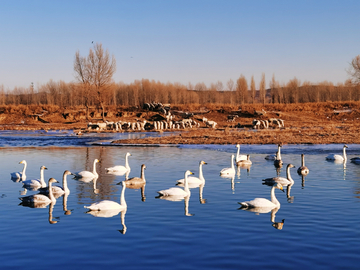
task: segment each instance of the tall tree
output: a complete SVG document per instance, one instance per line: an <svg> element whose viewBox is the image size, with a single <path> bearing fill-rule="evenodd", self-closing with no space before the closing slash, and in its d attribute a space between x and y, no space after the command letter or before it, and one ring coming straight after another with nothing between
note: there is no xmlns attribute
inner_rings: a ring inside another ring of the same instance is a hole
<svg viewBox="0 0 360 270"><path fill-rule="evenodd" d="M260 102L264 104L265 104L266 100L266 88L265 73L262 73L262 77L260 83L259 92Z"/></svg>
<svg viewBox="0 0 360 270"><path fill-rule="evenodd" d="M82 84L84 92L85 98L85 105L87 108L87 119L88 117L88 113L89 99L91 96L95 96L101 108L102 112L102 118L105 122L105 110L104 105L112 85L112 77L116 70L116 61L114 55L110 56L108 50L104 51L102 44L96 43L93 49L91 48L87 57L81 57L79 51L76 52L74 64L75 78Z"/></svg>
<svg viewBox="0 0 360 270"><path fill-rule="evenodd" d="M253 75L251 78L250 88L251 102L254 103L255 103L256 89L254 77Z"/></svg>
<svg viewBox="0 0 360 270"><path fill-rule="evenodd" d="M360 84L360 55L359 55L355 57L350 64L350 66L348 70L347 70L349 75L353 78L353 82L357 84Z"/></svg>
<svg viewBox="0 0 360 270"><path fill-rule="evenodd" d="M243 104L247 102L248 94L248 84L246 79L244 75L240 75L240 76L237 81L237 83L236 90L238 94L239 100L240 103Z"/></svg>

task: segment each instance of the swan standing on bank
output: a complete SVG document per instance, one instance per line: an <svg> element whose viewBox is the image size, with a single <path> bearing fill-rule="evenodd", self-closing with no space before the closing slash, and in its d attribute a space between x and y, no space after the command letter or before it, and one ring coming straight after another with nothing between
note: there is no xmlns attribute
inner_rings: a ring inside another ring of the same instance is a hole
<svg viewBox="0 0 360 270"><path fill-rule="evenodd" d="M272 186L271 190L270 195L271 193L271 201L267 199L263 198L254 198L256 199L250 201L240 202L238 203L240 204L242 209L245 208L270 208L280 208L280 203L277 199L275 195L275 188L277 188L283 191L283 188L281 184L280 183L276 183Z"/></svg>
<svg viewBox="0 0 360 270"><path fill-rule="evenodd" d="M58 183L58 181L53 178L50 178L48 182L49 190L50 191L48 195L49 196L42 194L36 194L24 197L20 197L19 199L24 203L27 204L36 203L47 204L52 203L56 203L56 199L53 194L52 191L51 186L52 188L52 183Z"/></svg>
<svg viewBox="0 0 360 270"><path fill-rule="evenodd" d="M277 183L279 183L283 186L293 185L294 184L294 180L292 178L290 173L290 169L296 167L292 164L288 164L287 166L286 173L286 178L282 177L275 177L263 179L263 184L272 186Z"/></svg>
<svg viewBox="0 0 360 270"><path fill-rule="evenodd" d="M40 169L40 179L34 179L28 180L21 182L23 183L23 187L26 188L34 189L35 190L40 188L44 188L47 186L45 181L44 178L44 170L48 170L47 169L45 166L41 166Z"/></svg>
<svg viewBox="0 0 360 270"><path fill-rule="evenodd" d="M64 186L54 186L54 184L51 188L54 195L54 196L59 197L63 195L64 194L70 194L70 191L67 184L67 176L72 174L70 171L66 170L65 170L63 174L62 185ZM48 194L49 192L49 187L44 187L46 188L41 188L39 189L40 193L44 194Z"/></svg>
<svg viewBox="0 0 360 270"><path fill-rule="evenodd" d="M125 181L123 181L117 184L122 184L122 189L120 199L120 204L116 202L108 200L104 200L99 202L94 203L89 206L85 206L83 207L94 211L95 210L101 211L104 210L113 210L117 209L122 210L127 209L127 205L125 199L125 195L124 195L126 187L126 185Z"/></svg>
<svg viewBox="0 0 360 270"><path fill-rule="evenodd" d="M188 170L185 172L184 179L185 179L184 184L184 189L177 187L173 187L165 190L161 190L157 192L159 195L159 197L164 196L172 196L181 197L183 198L190 195L191 194L188 186L188 176L194 173Z"/></svg>
<svg viewBox="0 0 360 270"><path fill-rule="evenodd" d="M75 179L84 178L97 178L98 176L98 174L96 170L96 163L100 162L99 161L98 159L95 159L93 163L93 170L92 172L88 171L83 171L75 173L74 172L74 177Z"/></svg>
<svg viewBox="0 0 360 270"><path fill-rule="evenodd" d="M225 168L220 171L220 175L222 176L226 176L230 177L234 176L236 172L235 173L234 160L234 155L232 155L231 158L231 167L229 168Z"/></svg>
<svg viewBox="0 0 360 270"><path fill-rule="evenodd" d="M205 183L205 179L203 175L202 166L208 164L204 161L200 161L199 164L199 177L191 176L190 176L187 178L188 184L190 187L197 187L200 185L204 185ZM184 186L185 179L179 179L181 180L177 180L177 184L176 185L180 186Z"/></svg>
<svg viewBox="0 0 360 270"><path fill-rule="evenodd" d="M300 175L306 176L309 172L308 166L307 168L305 165L305 161L304 154L301 154L301 166L298 168L297 173Z"/></svg>
<svg viewBox="0 0 360 270"><path fill-rule="evenodd" d="M128 152L125 156L125 166L121 165L113 166L114 167L105 168L106 172L109 173L115 173L121 175L119 174L124 174L131 171L131 169L129 165L128 158L128 157L132 155Z"/></svg>
<svg viewBox="0 0 360 270"><path fill-rule="evenodd" d="M21 179L19 180L24 181L26 180L26 176L25 172L27 167L27 162L24 160L22 160L22 161L18 163L20 164L24 164L22 172L15 172L11 173L11 178L14 179Z"/></svg>
<svg viewBox="0 0 360 270"><path fill-rule="evenodd" d="M347 144L346 146L345 144L343 147L343 154L342 156L338 154L331 154L326 157L326 160L333 161L341 162L345 162L347 161L346 148L348 148Z"/></svg>
<svg viewBox="0 0 360 270"><path fill-rule="evenodd" d="M240 144L238 144L236 145L237 149L236 159L235 157L235 159L236 163L242 160L246 160L247 158L247 156L245 155L240 155Z"/></svg>

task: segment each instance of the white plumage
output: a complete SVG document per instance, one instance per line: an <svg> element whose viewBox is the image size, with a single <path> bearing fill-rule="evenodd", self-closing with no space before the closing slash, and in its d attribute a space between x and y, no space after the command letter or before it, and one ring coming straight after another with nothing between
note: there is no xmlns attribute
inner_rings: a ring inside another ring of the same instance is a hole
<svg viewBox="0 0 360 270"><path fill-rule="evenodd" d="M128 158L128 157L132 155L128 152L125 156L125 166L121 165L117 165L112 167L106 168L105 167L106 172L111 174L113 173L118 175L122 175L126 173L131 171L131 169L129 165Z"/></svg>
<svg viewBox="0 0 360 270"><path fill-rule="evenodd" d="M23 187L26 188L35 190L40 188L44 188L47 186L45 181L44 178L44 170L48 170L47 169L45 166L41 166L40 169L40 179L34 179L28 180L21 182L23 183Z"/></svg>
<svg viewBox="0 0 360 270"><path fill-rule="evenodd" d="M247 158L247 156L245 155L240 155L240 144L238 144L236 145L237 149L237 152L235 160L236 162L237 163L242 160L246 160Z"/></svg>
<svg viewBox="0 0 360 270"><path fill-rule="evenodd" d="M205 184L205 179L203 175L202 166L206 164L208 164L204 161L200 161L199 164L199 177L192 176L188 176L187 180L188 182L189 187L194 188L194 187L198 187L200 185ZM179 179L181 180L177 180L177 185L180 186L184 186L185 179Z"/></svg>
<svg viewBox="0 0 360 270"><path fill-rule="evenodd" d="M326 158L326 160L333 161L341 162L345 162L347 161L346 148L348 148L347 144L346 146L345 144L343 147L343 155L335 154L329 154Z"/></svg>
<svg viewBox="0 0 360 270"><path fill-rule="evenodd" d="M276 183L280 183L283 186L293 185L294 184L294 180L292 178L290 173L290 169L296 167L292 164L288 164L287 167L286 174L286 178L282 177L275 177L263 179L263 184L270 185L272 186L276 184Z"/></svg>
<svg viewBox="0 0 360 270"><path fill-rule="evenodd" d="M158 191L159 196L177 196L183 198L190 195L191 194L188 186L188 182L187 180L189 175L194 174L190 171L188 169L185 173L184 177L185 181L184 184L184 189L178 187L174 187L164 190L162 190Z"/></svg>
<svg viewBox="0 0 360 270"><path fill-rule="evenodd" d="M88 171L83 171L75 173L74 174L74 178L78 179L81 178L86 178L90 179L97 178L98 176L98 174L96 170L96 163L100 162L99 161L98 159L95 159L93 163L93 170L92 172Z"/></svg>
<svg viewBox="0 0 360 270"><path fill-rule="evenodd" d="M220 171L220 175L223 176L228 176L230 177L235 175L234 159L234 155L232 155L231 158L231 167L229 168L225 168Z"/></svg>
<svg viewBox="0 0 360 270"><path fill-rule="evenodd" d="M22 160L22 161L18 163L20 164L24 164L22 172L15 172L11 173L11 178L14 179L21 179L19 180L24 181L26 180L26 176L25 172L26 174L27 162L24 160Z"/></svg>

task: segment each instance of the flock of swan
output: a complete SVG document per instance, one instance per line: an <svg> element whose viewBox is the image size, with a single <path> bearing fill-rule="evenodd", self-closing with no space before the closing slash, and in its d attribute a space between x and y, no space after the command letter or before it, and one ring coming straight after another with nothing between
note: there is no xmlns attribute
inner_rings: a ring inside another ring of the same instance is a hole
<svg viewBox="0 0 360 270"><path fill-rule="evenodd" d="M67 176L72 175L74 179L80 180L86 182L93 181L95 182L99 175L96 169L96 165L100 162L99 159L94 159L92 171L82 171L73 173L67 170L63 172L62 186L53 185L59 181L51 177L46 184L44 177L44 170L48 169L44 166L40 166L40 178L27 180L26 177L27 161L23 160L18 164L23 164L23 170L19 172L15 172L11 173L11 178L17 182L21 182L24 188L29 190L38 191L39 193L27 196L20 197L22 204L33 207L45 207L50 204L52 208L60 196L68 196L70 193L67 183ZM127 208L127 204L125 198L125 189L130 188L135 189L144 188L146 184L145 173L146 165L142 163L140 177L127 178L131 170L129 162L130 153L126 153L125 158L125 165L119 165L111 167L105 169L107 174L122 175L126 175L124 181L119 182L122 186L119 203L111 200L103 200L83 207L89 209L89 213L95 216L112 216L122 211L124 216ZM266 213L272 211L272 218L280 207L280 203L277 199L275 193L276 189L283 190L287 187L289 191L294 182L291 176L290 169L296 167L292 164L288 164L286 170L286 177L278 177L266 178L262 180L263 184L271 187L270 192L270 200L266 198L256 198L251 200L240 202L241 209L259 213ZM202 160L199 163L199 172L198 177L194 177L192 171L186 170L184 174L184 178L176 181L175 186L157 191L158 194L157 198L173 201L178 201L183 200L187 203L191 194L190 188L204 187L205 183L202 167L208 163ZM232 154L230 160L230 167L222 169L219 175L223 177L234 178L236 173L235 164L239 167L249 167L252 163L249 155L240 154L240 146L238 143L236 154ZM266 156L265 159L274 161L274 166L278 168L282 166L281 145L279 145L276 154ZM326 160L338 162L346 162L347 158L346 153L347 145L344 145L342 155L336 154L327 155ZM298 174L304 176L308 175L310 171L305 164L305 156L301 153L301 165L297 170ZM357 157L350 160L355 163L360 163L360 158Z"/></svg>

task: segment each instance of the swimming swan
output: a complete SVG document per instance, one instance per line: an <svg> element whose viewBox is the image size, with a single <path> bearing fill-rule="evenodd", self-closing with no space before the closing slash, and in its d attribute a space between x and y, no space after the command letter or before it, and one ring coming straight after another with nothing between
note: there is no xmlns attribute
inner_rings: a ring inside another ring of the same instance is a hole
<svg viewBox="0 0 360 270"><path fill-rule="evenodd" d="M276 183L272 186L271 190L270 195L271 193L271 201L267 199L263 198L254 198L256 199L250 201L240 202L238 203L240 204L242 209L251 208L280 208L280 203L277 199L275 195L275 188L277 188L283 191L283 188L281 184L280 183Z"/></svg>
<svg viewBox="0 0 360 270"><path fill-rule="evenodd" d="M234 159L234 155L232 155L231 158L231 167L229 168L225 168L220 171L220 175L223 176L230 176L230 177L234 175L235 175Z"/></svg>
<svg viewBox="0 0 360 270"><path fill-rule="evenodd" d="M145 174L146 165L144 164L142 164L141 167L141 173L140 177L133 177L126 180L125 180L127 188L128 187L132 185L138 185L146 183Z"/></svg>
<svg viewBox="0 0 360 270"><path fill-rule="evenodd" d="M125 174L126 172L130 172L131 170L131 169L128 162L128 157L132 155L128 152L125 156L125 166L121 165L113 166L114 167L105 168L107 173Z"/></svg>
<svg viewBox="0 0 360 270"><path fill-rule="evenodd" d="M20 164L24 164L24 166L22 172L15 172L11 173L11 178L14 179L21 179L19 180L24 181L26 180L26 176L25 172L27 167L27 162L24 160L22 160L22 161L18 163Z"/></svg>
<svg viewBox="0 0 360 270"><path fill-rule="evenodd" d="M199 186L200 185L205 184L205 179L203 175L202 166L206 164L208 164L204 161L200 161L199 164L199 177L191 176L190 175L187 179L189 187L194 188ZM177 180L177 184L176 185L180 186L184 186L184 183L185 179L179 179L181 180Z"/></svg>
<svg viewBox="0 0 360 270"><path fill-rule="evenodd" d="M38 203L48 205L46 204L52 203L56 203L56 199L53 194L52 191L52 189L50 189L48 196L43 194L36 194L24 197L20 197L19 199L25 204ZM52 183L58 183L58 181L53 178L50 178L48 182L48 186L51 188L52 187Z"/></svg>
<svg viewBox="0 0 360 270"><path fill-rule="evenodd" d="M238 165L236 166L240 166L251 165L252 163L252 161L250 159L250 155L247 155L247 158L245 160L241 160L236 163Z"/></svg>
<svg viewBox="0 0 360 270"><path fill-rule="evenodd" d="M279 143L278 145L278 149L276 153L277 154L271 154L266 156L265 159L268 160L276 160L278 153L279 152L280 152L281 145Z"/></svg>
<svg viewBox="0 0 360 270"><path fill-rule="evenodd" d="M67 185L67 176L72 174L70 171L66 170L65 170L63 174L63 178L62 182L63 186L52 186L52 191L54 195L54 196L59 197L64 194L70 194L70 191ZM44 187L46 188L41 188L39 189L40 193L44 194L48 194L49 192L49 187Z"/></svg>
<svg viewBox="0 0 360 270"><path fill-rule="evenodd" d="M159 197L164 196L175 196L183 198L190 195L191 194L188 186L188 176L194 173L188 170L185 173L184 178L185 180L184 185L184 189L177 187L173 187L165 190L161 190L157 192L159 195Z"/></svg>
<svg viewBox="0 0 360 270"><path fill-rule="evenodd" d="M125 181L123 181L121 182L122 186L122 189L120 199L120 204L116 202L108 200L104 200L99 202L94 203L89 206L85 206L83 207L92 210L97 210L99 211L106 210L121 209L119 210L127 209L127 205L125 199L124 192L125 194L126 185Z"/></svg>
<svg viewBox="0 0 360 270"><path fill-rule="evenodd" d="M298 169L297 172L299 175L303 175L306 176L309 172L308 166L307 168L305 165L305 161L304 154L301 154L301 165Z"/></svg>
<svg viewBox="0 0 360 270"><path fill-rule="evenodd" d="M275 177L263 179L263 184L267 185L271 185L271 186L277 183L279 183L283 186L293 185L294 184L294 180L292 178L290 173L290 169L296 167L292 164L288 164L287 167L286 174L286 178L282 177Z"/></svg>
<svg viewBox="0 0 360 270"><path fill-rule="evenodd" d="M40 169L40 179L34 179L28 180L21 182L23 183L23 187L26 188L34 189L44 188L47 186L45 181L44 178L44 170L48 170L47 169L45 166L41 166Z"/></svg>
<svg viewBox="0 0 360 270"><path fill-rule="evenodd" d="M236 159L235 157L235 159L236 163L242 160L246 160L247 158L247 156L245 155L240 155L240 144L238 144L236 145L237 149Z"/></svg>
<svg viewBox="0 0 360 270"><path fill-rule="evenodd" d="M98 159L95 159L93 163L93 170L92 172L88 171L83 171L75 173L74 172L74 177L75 179L84 178L96 178L98 177L98 173L96 171L96 163L100 162L99 161Z"/></svg>
<svg viewBox="0 0 360 270"><path fill-rule="evenodd" d="M282 167L283 163L281 155L281 147L279 144L278 150L276 154L276 157L274 161L274 166L279 168Z"/></svg>
<svg viewBox="0 0 360 270"><path fill-rule="evenodd" d="M349 146L345 145L343 147L343 156L336 154L331 154L326 157L326 160L332 161L345 162L347 161L346 151L346 147L347 149L348 147Z"/></svg>

